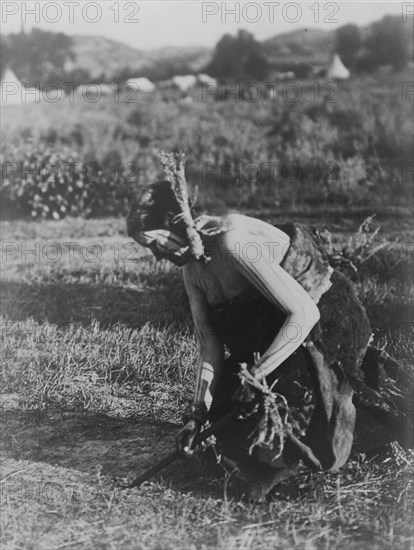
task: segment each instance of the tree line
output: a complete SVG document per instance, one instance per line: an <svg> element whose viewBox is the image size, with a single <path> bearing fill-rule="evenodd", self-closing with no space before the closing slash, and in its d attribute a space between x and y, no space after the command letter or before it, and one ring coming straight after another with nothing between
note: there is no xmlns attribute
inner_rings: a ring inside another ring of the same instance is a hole
<svg viewBox="0 0 414 550"><path fill-rule="evenodd" d="M86 84L92 80L89 72L83 68L65 70L66 60L74 61L73 39L63 33L55 33L33 28L30 33L22 32L1 37L2 61L2 73L7 66L13 68L28 86L44 85L50 82L60 83L73 81ZM386 16L362 32L356 24L347 24L336 31L335 48L348 68L353 72L371 72L382 66L390 66L396 71L402 70L410 59L410 45L412 29L398 17ZM256 40L253 35L245 30L241 30L234 36L226 33L216 44L211 60L202 71L222 80L264 80L276 69L294 72L297 78L306 78L314 69L310 63L291 63L285 56L275 63L269 61L264 51L263 44ZM122 67L111 76L105 75L96 80L104 82L110 79L120 81L135 76L146 76L154 80L161 80L169 78L176 74L192 72L185 62L176 59L169 60L146 67L137 72L127 67Z"/></svg>
<svg viewBox="0 0 414 550"><path fill-rule="evenodd" d="M358 26L353 24L349 24L339 28L336 32L336 50L347 67L358 72L371 72L382 66L390 65L395 71L403 70L410 59L409 48L409 33L413 28L402 22L401 18L392 16L386 16L382 19L372 24L368 30L367 36L364 38Z"/></svg>
<svg viewBox="0 0 414 550"><path fill-rule="evenodd" d="M372 72L382 66L390 66L396 71L404 69L410 59L410 33L413 29L408 25L403 23L400 17L386 16L379 21L372 24L364 37L358 26L354 24L349 24L339 28L336 32L335 39L335 50L341 57L344 63L351 71L359 73ZM262 44L254 39L253 35L246 31L242 30L234 37L228 34L224 35L217 44L211 61L207 67L207 72L217 78L231 78L237 80L264 80L269 74L271 70L276 68L286 71L290 70L294 71L297 78L306 77L312 70L312 64L303 62L294 64L283 58L282 62L276 61L275 67L269 62L263 50Z"/></svg>

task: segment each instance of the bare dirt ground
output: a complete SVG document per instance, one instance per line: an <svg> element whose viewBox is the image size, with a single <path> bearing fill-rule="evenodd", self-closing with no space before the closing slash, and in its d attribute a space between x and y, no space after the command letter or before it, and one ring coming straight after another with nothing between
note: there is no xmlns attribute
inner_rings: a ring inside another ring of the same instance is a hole
<svg viewBox="0 0 414 550"><path fill-rule="evenodd" d="M12 460L28 460L92 474L99 468L101 474L117 480L130 475L134 470L138 472L147 468L170 452L174 445L173 433L176 426L167 422L150 423L128 419L118 419L102 414L84 412L48 411L3 411L5 426L2 432L2 441L5 445L3 457Z"/></svg>

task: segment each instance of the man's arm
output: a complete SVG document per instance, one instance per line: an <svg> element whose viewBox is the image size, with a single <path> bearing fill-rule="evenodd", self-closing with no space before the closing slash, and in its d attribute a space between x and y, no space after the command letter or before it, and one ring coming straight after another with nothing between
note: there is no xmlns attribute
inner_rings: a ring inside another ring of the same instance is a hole
<svg viewBox="0 0 414 550"><path fill-rule="evenodd" d="M236 243L251 243L251 235L247 234L242 227L239 230L230 232L225 238L225 246L235 269L240 273L252 284L272 303L286 313L286 320L272 343L251 371L259 379L266 377L288 358L305 340L312 328L316 324L320 317L319 309L313 300L297 281L292 277L279 265L283 255L271 257L268 253L268 249L263 247L262 254L251 261L244 254L235 254Z"/></svg>
<svg viewBox="0 0 414 550"><path fill-rule="evenodd" d="M196 386L194 402L197 404L204 403L208 410L211 404L214 392L224 361L224 348L217 334L208 317L208 304L204 293L193 285L184 268L184 281L191 309L194 325L199 346L199 356L197 364L197 371Z"/></svg>

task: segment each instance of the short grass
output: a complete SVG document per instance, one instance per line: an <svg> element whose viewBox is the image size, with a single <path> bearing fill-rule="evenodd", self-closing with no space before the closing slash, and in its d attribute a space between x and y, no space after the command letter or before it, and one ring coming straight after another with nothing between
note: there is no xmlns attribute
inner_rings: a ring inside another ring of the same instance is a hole
<svg viewBox="0 0 414 550"><path fill-rule="evenodd" d="M157 478L137 489L124 489L121 484L171 451L183 407L191 399L197 351L189 310L178 269L166 263L157 263L146 251L133 247L126 236L123 219L82 220L70 218L57 222L2 222L3 255L2 316L2 458L1 497L3 549L95 548L110 549L294 548L299 549L367 548L380 550L412 548L412 490L413 456L393 445L382 457L355 456L338 474L311 474L305 469L294 479L282 483L269 502L262 504L241 503L228 480L207 475L196 460L176 463ZM381 221L388 246L365 264L355 281L360 296L368 309L375 331L375 340L406 364L412 364L413 290L411 282L412 260L407 220L384 216ZM324 216L337 242L343 242L362 219L359 213L349 217ZM315 223L315 217L302 215L301 219Z"/></svg>

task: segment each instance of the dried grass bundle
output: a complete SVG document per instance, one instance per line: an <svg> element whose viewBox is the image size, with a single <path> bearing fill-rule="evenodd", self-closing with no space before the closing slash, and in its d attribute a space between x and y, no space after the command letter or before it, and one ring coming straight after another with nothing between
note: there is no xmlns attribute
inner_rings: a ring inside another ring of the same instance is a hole
<svg viewBox="0 0 414 550"><path fill-rule="evenodd" d="M161 152L159 157L163 168L166 179L170 182L173 191L182 213L177 217L176 221L184 221L190 252L197 260L204 258L204 247L200 235L197 231L194 221L191 215L190 207L185 176L185 156L184 152L170 153Z"/></svg>

